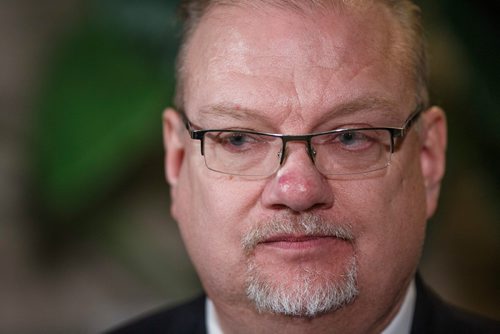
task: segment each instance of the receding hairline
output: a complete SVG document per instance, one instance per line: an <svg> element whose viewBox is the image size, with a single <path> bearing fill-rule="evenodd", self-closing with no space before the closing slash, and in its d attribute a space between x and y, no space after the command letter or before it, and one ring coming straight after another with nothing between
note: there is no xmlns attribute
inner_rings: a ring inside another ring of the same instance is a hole
<svg viewBox="0 0 500 334"><path fill-rule="evenodd" d="M202 19L217 6L244 6L258 10L271 7L285 11L293 11L299 14L309 15L318 13L318 10L341 11L347 8L362 11L374 5L382 5L389 10L390 16L400 29L396 29L393 34L397 35L398 43L394 47L395 55L402 55L401 59L396 56L394 60L399 62L407 77L414 81L416 104L428 105L427 78L427 63L423 30L421 25L420 10L414 3L409 0L283 0L185 0L183 4L185 27L183 39L178 56L176 70L177 84L174 104L179 110L183 109L184 103L183 88L186 74L184 70L186 55L193 35Z"/></svg>

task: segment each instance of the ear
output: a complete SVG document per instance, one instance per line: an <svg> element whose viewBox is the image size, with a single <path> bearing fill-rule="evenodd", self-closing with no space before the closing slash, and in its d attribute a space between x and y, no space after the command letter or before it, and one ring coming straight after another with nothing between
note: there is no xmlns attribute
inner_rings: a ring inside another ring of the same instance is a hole
<svg viewBox="0 0 500 334"><path fill-rule="evenodd" d="M430 218L434 213L436 209L440 191L441 182L444 175L446 160L447 131L446 118L443 110L438 107L433 107L422 114L423 123L422 132L421 167L426 189L427 213L427 218Z"/></svg>
<svg viewBox="0 0 500 334"><path fill-rule="evenodd" d="M182 131L184 126L180 114L173 109L169 108L163 112L163 137L166 154L165 155L165 172L167 181L171 186L175 186L177 183L181 169L185 154L185 150L184 143L181 137L183 133Z"/></svg>

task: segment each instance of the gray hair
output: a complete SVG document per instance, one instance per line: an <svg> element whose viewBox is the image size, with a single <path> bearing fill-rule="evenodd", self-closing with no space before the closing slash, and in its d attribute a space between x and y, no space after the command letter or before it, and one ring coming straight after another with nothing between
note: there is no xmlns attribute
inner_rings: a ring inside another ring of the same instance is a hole
<svg viewBox="0 0 500 334"><path fill-rule="evenodd" d="M183 33L176 66L176 90L174 98L175 107L179 110L183 110L184 104L183 88L184 84L184 73L183 69L188 43L203 16L213 7L217 5L229 5L244 4L249 6L270 5L280 8L303 11L305 10L335 8L350 5L367 3L367 0L249 0L181 0L180 11L183 22ZM402 61L409 65L407 74L415 81L415 97L417 105L427 106L429 102L427 53L424 33L421 21L421 9L410 0L372 0L380 2L389 8L399 24L403 36L399 51L405 56Z"/></svg>

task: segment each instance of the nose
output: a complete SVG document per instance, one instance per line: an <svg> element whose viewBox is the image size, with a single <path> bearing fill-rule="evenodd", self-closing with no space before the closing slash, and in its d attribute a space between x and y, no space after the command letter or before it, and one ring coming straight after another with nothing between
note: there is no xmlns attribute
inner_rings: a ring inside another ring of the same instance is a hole
<svg viewBox="0 0 500 334"><path fill-rule="evenodd" d="M296 212L303 212L321 208L330 208L333 204L333 191L329 183L326 179L316 168L307 151L303 149L303 143L288 143L288 156L283 164L274 176L270 179L266 185L262 195L262 202L265 207L276 209L279 208L287 208Z"/></svg>

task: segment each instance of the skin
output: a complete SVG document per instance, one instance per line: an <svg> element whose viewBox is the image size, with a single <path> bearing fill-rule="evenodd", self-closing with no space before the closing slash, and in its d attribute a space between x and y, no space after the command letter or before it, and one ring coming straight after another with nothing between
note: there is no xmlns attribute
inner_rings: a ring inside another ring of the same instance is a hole
<svg viewBox="0 0 500 334"><path fill-rule="evenodd" d="M172 214L178 222L183 239L207 294L214 302L219 320L225 333L302 333L306 332L377 333L387 326L398 310L419 261L427 220L435 211L445 164L446 129L444 112L435 106L425 112L394 155L388 168L366 176L339 180L326 178L316 170L301 143L289 143L286 162L275 175L261 179L248 179L213 172L205 167L198 142L190 139L177 112L169 108L164 115L164 138L166 149L166 173L172 196ZM398 43L397 25L386 8L375 4L364 9L302 13L270 7L259 10L237 6L216 6L205 15L190 41L186 58L184 95L187 115L194 124L203 128L240 128L277 133L298 134L329 130L345 125L391 126L400 127L415 107L415 87L403 68L394 65L394 45ZM241 246L242 236L252 227L261 226L274 217L296 217L307 213L317 215L332 223L349 223L355 239L350 243L338 239L299 243L285 242L258 245L251 256L262 272L285 285L291 282L298 268L312 268L331 276L342 274L349 258L357 258L359 295L354 302L336 311L311 319L258 313L246 297L244 287L247 256Z"/></svg>

